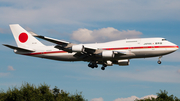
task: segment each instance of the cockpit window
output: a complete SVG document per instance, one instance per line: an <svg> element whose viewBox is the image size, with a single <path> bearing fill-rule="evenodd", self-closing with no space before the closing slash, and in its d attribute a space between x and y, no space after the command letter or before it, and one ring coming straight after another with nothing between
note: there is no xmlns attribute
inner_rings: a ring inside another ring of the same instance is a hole
<svg viewBox="0 0 180 101"><path fill-rule="evenodd" d="M162 41L168 41L166 39L162 39Z"/></svg>

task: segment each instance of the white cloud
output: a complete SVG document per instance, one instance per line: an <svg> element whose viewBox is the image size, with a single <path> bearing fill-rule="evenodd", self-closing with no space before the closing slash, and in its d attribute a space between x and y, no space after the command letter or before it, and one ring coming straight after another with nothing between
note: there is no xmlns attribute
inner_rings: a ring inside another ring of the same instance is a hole
<svg viewBox="0 0 180 101"><path fill-rule="evenodd" d="M173 66L171 65L146 65L140 66L141 62L140 64L133 65L135 64L131 64L131 66L126 67L118 66L116 65L107 67L107 69L106 70L102 72L101 67L101 65L99 65L98 69L90 71L88 71L89 68L80 69L81 66L82 67L87 66L87 63L83 63L79 64L77 61L76 65L76 69L66 68L64 68L69 70L67 71L71 71L85 75L83 76L73 76L75 75L69 76L71 75L66 76L66 77L79 80L91 80L104 81L113 82L111 81L120 82L118 81L125 82L123 81L128 82L128 81L132 82L137 81L135 82L143 81L152 82L171 83L180 83L180 71L179 69L180 65ZM141 88L149 88L148 86L140 85L133 85L136 86L141 86ZM126 68L127 69L122 69L122 68ZM83 69L87 69L87 71L85 70ZM72 65L74 64L69 64ZM79 69L77 69L78 67ZM135 69L136 68L138 69Z"/></svg>
<svg viewBox="0 0 180 101"><path fill-rule="evenodd" d="M120 98L113 100L116 101L134 101L134 100L139 98L135 96L134 96L130 96L132 97L124 98Z"/></svg>
<svg viewBox="0 0 180 101"><path fill-rule="evenodd" d="M21 86L22 84L22 82L0 82L0 86L7 86L8 89L8 87L17 86Z"/></svg>
<svg viewBox="0 0 180 101"><path fill-rule="evenodd" d="M102 72L96 71L86 73L87 75L91 75L92 76L97 78L95 79L99 79L103 80L105 79L103 78L107 78L105 80L121 81L133 81L133 80L137 81L141 81L156 82L161 82L176 83L180 83L180 77L178 72L177 74L177 71L179 67L177 66L165 66L165 65L155 68L151 68L151 66L149 66L147 67L152 69L148 69L144 70L143 69L140 71L126 71L118 70L120 71L110 70L106 70Z"/></svg>
<svg viewBox="0 0 180 101"><path fill-rule="evenodd" d="M104 28L97 30L90 30L83 28L85 29L78 29L78 30L73 32L72 36L72 40L73 39L80 42L102 42L115 40L127 38L134 38L139 37L142 33L138 31L134 30L130 30L124 31L126 30L120 31L112 27L107 27L109 28Z"/></svg>
<svg viewBox="0 0 180 101"><path fill-rule="evenodd" d="M90 101L104 101L103 98L99 97L101 98L95 98Z"/></svg>
<svg viewBox="0 0 180 101"><path fill-rule="evenodd" d="M176 52L170 54L163 57L162 56L162 61L169 61L176 62L180 62L180 51L176 51Z"/></svg>
<svg viewBox="0 0 180 101"><path fill-rule="evenodd" d="M8 70L10 71L14 71L15 70L12 66L8 66Z"/></svg>
<svg viewBox="0 0 180 101"><path fill-rule="evenodd" d="M42 1L32 0L27 1L19 0L14 1L12 0L1 0L0 14L0 19L5 19L0 22L2 23L12 23L35 24L39 23L40 24L48 23L58 24L56 23L73 24L82 24L82 22L87 21L122 21L131 22L136 21L134 22L142 21L163 20L165 19L180 20L180 15L179 11L180 9L180 5L179 7L180 2L179 0L175 0L171 1L167 0L151 0L147 1L121 0L91 0L87 1L79 0L73 1L75 0L68 0L52 1L46 0ZM3 4L5 5L7 6L3 6Z"/></svg>
<svg viewBox="0 0 180 101"><path fill-rule="evenodd" d="M113 100L116 101L133 101L137 99L141 99L150 98L154 97L152 98L157 98L157 96L155 95L148 95L146 96L145 96L141 98L135 97L137 96L133 96L126 98L120 98Z"/></svg>
<svg viewBox="0 0 180 101"><path fill-rule="evenodd" d="M148 95L146 96L145 96L141 98L138 99L142 99L153 98L157 98L157 95Z"/></svg>
<svg viewBox="0 0 180 101"><path fill-rule="evenodd" d="M1 27L0 29L0 33L4 33L3 29Z"/></svg>
<svg viewBox="0 0 180 101"><path fill-rule="evenodd" d="M139 98L135 96L133 96L126 98L118 98L113 101L133 101L137 99L142 99L153 98L157 98L157 95L149 95ZM102 97L98 98L95 98L90 101L104 101Z"/></svg>
<svg viewBox="0 0 180 101"><path fill-rule="evenodd" d="M180 75L180 69L176 71L179 73Z"/></svg>
<svg viewBox="0 0 180 101"><path fill-rule="evenodd" d="M10 32L10 30L8 29L0 28L0 34L6 34Z"/></svg>
<svg viewBox="0 0 180 101"><path fill-rule="evenodd" d="M0 77L8 76L10 73L0 73Z"/></svg>

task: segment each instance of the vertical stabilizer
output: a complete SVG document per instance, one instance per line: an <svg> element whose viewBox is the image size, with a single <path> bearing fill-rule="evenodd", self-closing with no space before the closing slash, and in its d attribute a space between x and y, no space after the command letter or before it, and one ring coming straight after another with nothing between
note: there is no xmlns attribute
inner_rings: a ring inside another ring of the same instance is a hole
<svg viewBox="0 0 180 101"><path fill-rule="evenodd" d="M34 37L28 32L18 24L13 24L9 25L14 37L18 47L25 48L36 48L40 46L45 46L43 44Z"/></svg>

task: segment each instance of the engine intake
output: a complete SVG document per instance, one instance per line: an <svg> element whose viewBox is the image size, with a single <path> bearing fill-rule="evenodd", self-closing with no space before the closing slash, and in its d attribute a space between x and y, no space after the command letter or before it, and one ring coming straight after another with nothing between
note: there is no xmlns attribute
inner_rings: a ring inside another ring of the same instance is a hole
<svg viewBox="0 0 180 101"><path fill-rule="evenodd" d="M73 45L72 48L72 52L83 52L84 50L84 45Z"/></svg>
<svg viewBox="0 0 180 101"><path fill-rule="evenodd" d="M118 60L118 65L121 66L126 66L130 64L130 63L129 59L126 59L122 60Z"/></svg>
<svg viewBox="0 0 180 101"><path fill-rule="evenodd" d="M112 51L103 51L102 53L102 57L105 58L113 58L114 56L114 52Z"/></svg>

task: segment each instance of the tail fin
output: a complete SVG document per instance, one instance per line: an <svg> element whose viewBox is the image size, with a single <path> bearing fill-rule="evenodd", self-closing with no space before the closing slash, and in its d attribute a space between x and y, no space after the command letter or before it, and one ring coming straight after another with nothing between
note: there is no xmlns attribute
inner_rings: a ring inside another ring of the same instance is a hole
<svg viewBox="0 0 180 101"><path fill-rule="evenodd" d="M10 25L9 25L14 37L18 47L25 48L32 48L32 49L36 47L42 46L46 46L44 45L34 37L28 32L24 29L18 24L12 24Z"/></svg>

